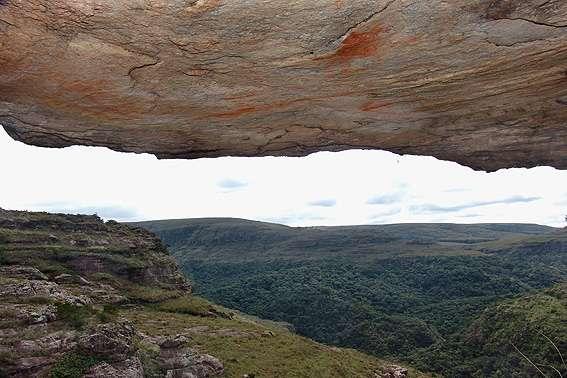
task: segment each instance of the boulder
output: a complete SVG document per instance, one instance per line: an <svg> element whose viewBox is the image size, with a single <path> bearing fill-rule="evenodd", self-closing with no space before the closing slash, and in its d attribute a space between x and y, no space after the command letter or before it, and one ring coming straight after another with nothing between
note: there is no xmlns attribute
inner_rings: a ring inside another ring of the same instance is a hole
<svg viewBox="0 0 567 378"><path fill-rule="evenodd" d="M217 376L223 374L224 370L223 364L215 357L205 354L200 354L193 350L187 347L188 339L182 335L178 335L171 337L167 337L159 342L160 349L159 362L160 367L166 371L166 378L204 378Z"/></svg>
<svg viewBox="0 0 567 378"><path fill-rule="evenodd" d="M220 360L210 355L205 354L197 356L193 360L192 365L189 370L195 377L200 378L205 378L219 376L224 373L224 366Z"/></svg>
<svg viewBox="0 0 567 378"><path fill-rule="evenodd" d="M14 297L18 298L27 297L29 298L40 297L66 303L77 305L84 305L92 303L91 299L84 295L78 296L72 294L55 282L39 280L18 280L0 286L0 297Z"/></svg>
<svg viewBox="0 0 567 378"><path fill-rule="evenodd" d="M38 377L45 376L50 367L54 363L54 358L51 356L38 356L34 357L26 357L17 359L14 364L8 368L8 372L10 377L20 377L24 378L31 377Z"/></svg>
<svg viewBox="0 0 567 378"><path fill-rule="evenodd" d="M33 280L48 280L48 277L36 268L29 266L13 265L15 266L0 266L0 277L7 278L13 278Z"/></svg>
<svg viewBox="0 0 567 378"><path fill-rule="evenodd" d="M134 337L136 333L134 328L130 322L124 320L114 323L99 324L79 339L78 346L79 350L88 355L96 356L116 362L124 361L135 352L136 348L134 344Z"/></svg>
<svg viewBox="0 0 567 378"><path fill-rule="evenodd" d="M396 365L393 365L386 367L383 372L379 375L377 375L381 378L404 378L408 376L408 369Z"/></svg>
<svg viewBox="0 0 567 378"><path fill-rule="evenodd" d="M27 322L30 324L38 324L45 323L53 321L57 319L57 308L53 305L49 305L45 306L39 306L34 309L26 314Z"/></svg>
<svg viewBox="0 0 567 378"><path fill-rule="evenodd" d="M115 378L144 378L144 372L142 364L139 358L136 357L132 357L121 362L112 364L105 362L100 363L92 367L82 378L106 378L110 377Z"/></svg>
<svg viewBox="0 0 567 378"><path fill-rule="evenodd" d="M14 350L18 353L24 355L31 355L35 354L52 355L56 353L65 353L76 347L76 333L73 331L58 331L34 340L21 340L14 346Z"/></svg>
<svg viewBox="0 0 567 378"><path fill-rule="evenodd" d="M174 336L166 337L159 341L159 347L164 350L171 349L177 349L186 347L189 340L186 336L182 335L176 335Z"/></svg>

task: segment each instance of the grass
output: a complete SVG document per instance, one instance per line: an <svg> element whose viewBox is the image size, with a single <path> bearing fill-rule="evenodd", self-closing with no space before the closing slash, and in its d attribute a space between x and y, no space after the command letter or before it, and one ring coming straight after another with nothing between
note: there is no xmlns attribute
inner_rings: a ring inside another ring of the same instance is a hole
<svg viewBox="0 0 567 378"><path fill-rule="evenodd" d="M182 296L184 293L174 290L137 284L124 277L120 277L106 272L99 272L91 275L87 278L92 281L108 284L122 291L121 295L126 295L131 302L138 303L159 303Z"/></svg>
<svg viewBox="0 0 567 378"><path fill-rule="evenodd" d="M19 299L19 302L22 303L40 305L45 305L52 304L53 302L52 298L37 296L33 296L31 297L27 297Z"/></svg>
<svg viewBox="0 0 567 378"><path fill-rule="evenodd" d="M36 258L32 260L30 265L34 266L43 273L49 276L57 276L61 274L70 274L74 272L63 264L49 260Z"/></svg>
<svg viewBox="0 0 567 378"><path fill-rule="evenodd" d="M153 287L137 285L133 284L125 288L127 294L129 299L135 302L140 303L157 303L176 298L182 295L183 293L173 290L169 289L153 288Z"/></svg>
<svg viewBox="0 0 567 378"><path fill-rule="evenodd" d="M93 366L102 361L101 359L92 356L88 356L75 352L64 355L54 366L50 372L50 378L77 378L81 377Z"/></svg>
<svg viewBox="0 0 567 378"><path fill-rule="evenodd" d="M115 287L121 287L122 283L120 279L112 274L104 272L96 272L98 273L93 273L90 277L93 281L97 281L106 283Z"/></svg>
<svg viewBox="0 0 567 378"><path fill-rule="evenodd" d="M116 320L118 315L119 309L117 306L110 304L105 304L103 307L102 311L98 312L97 311L97 316L98 320L102 323L108 323Z"/></svg>
<svg viewBox="0 0 567 378"><path fill-rule="evenodd" d="M199 352L213 355L223 361L225 368L225 377L241 377L245 374L254 374L258 377L307 377L311 378L324 377L373 377L374 372L380 371L387 363L353 350L330 347L286 331L279 327L272 328L253 323L248 319L192 316L188 314L158 311L154 308L141 307L122 311L120 315L132 320L137 328L144 333L173 335L186 332L193 327L208 327L206 331L189 333L193 345ZM412 371L412 377L425 377L416 372ZM261 336L267 331L271 331L274 336ZM232 330L236 332L226 334L221 331Z"/></svg>
<svg viewBox="0 0 567 378"><path fill-rule="evenodd" d="M222 317L231 318L231 314L222 310L205 299L195 296L184 296L178 298L167 300L158 304L155 306L156 310L161 311L185 314L196 316L209 317L221 316Z"/></svg>
<svg viewBox="0 0 567 378"><path fill-rule="evenodd" d="M73 328L78 330L83 329L91 315L92 311L88 307L84 306L78 306L66 303L56 303L57 311L57 318L67 323Z"/></svg>
<svg viewBox="0 0 567 378"><path fill-rule="evenodd" d="M149 378L160 378L164 376L164 371L160 367L158 362L159 356L159 349L148 347L148 345L143 343L138 343L137 347L138 351L137 354L142 364L144 371L144 377Z"/></svg>

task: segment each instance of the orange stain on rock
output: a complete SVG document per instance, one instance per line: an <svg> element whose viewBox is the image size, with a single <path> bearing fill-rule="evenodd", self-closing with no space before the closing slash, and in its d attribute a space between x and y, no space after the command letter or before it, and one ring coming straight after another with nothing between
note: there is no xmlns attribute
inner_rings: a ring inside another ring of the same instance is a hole
<svg viewBox="0 0 567 378"><path fill-rule="evenodd" d="M243 107L235 109L230 111L212 114L211 113L210 117L225 118L234 118L247 114L257 112L259 109L255 107L251 106L246 106L248 107Z"/></svg>
<svg viewBox="0 0 567 378"><path fill-rule="evenodd" d="M224 112L208 114L199 119L214 118L235 118L252 113L285 109L297 105L302 105L324 101L340 97L344 97L358 93L355 91L351 91L347 92L343 92L328 96L312 97L308 97L279 101L265 104L251 105L245 106Z"/></svg>
<svg viewBox="0 0 567 378"><path fill-rule="evenodd" d="M369 101L361 106L359 110L366 112L374 111L378 109L392 105L392 103L391 102L377 101Z"/></svg>
<svg viewBox="0 0 567 378"><path fill-rule="evenodd" d="M372 56L378 51L379 35L383 30L380 26L376 26L368 31L364 32L351 31L341 43L340 47L333 53L329 55L317 58L315 60L332 60L343 63L356 59L364 58Z"/></svg>

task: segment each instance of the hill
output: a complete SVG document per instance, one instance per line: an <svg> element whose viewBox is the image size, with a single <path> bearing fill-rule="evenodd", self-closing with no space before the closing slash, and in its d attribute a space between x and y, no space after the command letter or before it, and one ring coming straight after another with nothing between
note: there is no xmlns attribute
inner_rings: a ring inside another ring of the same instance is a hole
<svg viewBox="0 0 567 378"><path fill-rule="evenodd" d="M368 226L294 228L280 225L236 219L189 219L143 222L138 224L155 232L167 244L184 271L192 278L198 293L224 305L266 318L292 323L299 333L326 343L351 347L377 355L385 355L419 363L421 368L441 372L432 361L421 359L420 353L445 343L449 339L464 332L487 308L508 299L550 287L567 279L567 231L549 227L525 224L407 224Z"/></svg>
<svg viewBox="0 0 567 378"><path fill-rule="evenodd" d="M501 301L485 309L477 319L461 333L453 335L448 339L429 348L420 351L412 357L413 362L420 366L435 370L448 376L473 376L477 377L492 376L502 377L517 376L565 376L567 372L565 357L567 350L567 284L559 284L550 288L531 293L512 299Z"/></svg>
<svg viewBox="0 0 567 378"><path fill-rule="evenodd" d="M201 258L209 261L217 259L224 262L251 259L255 261L276 259L299 260L357 256L357 261L382 259L395 256L414 256L471 255L478 254L483 247L482 243L497 241L504 239L510 241L528 236L552 234L558 230L550 227L527 224L480 224L470 225L448 224L403 224L360 226L320 227L292 227L276 224L229 218L205 218L201 219L173 220L140 222L136 224L156 233L176 250L182 247L191 248L191 258Z"/></svg>
<svg viewBox="0 0 567 378"><path fill-rule="evenodd" d="M373 377L424 376L413 370L407 370L356 351L327 346L292 333L283 324L266 321L216 305L192 294L192 288L169 253L156 236L145 230L110 221L105 223L95 216L84 216L6 211L0 209L0 377L195 377Z"/></svg>

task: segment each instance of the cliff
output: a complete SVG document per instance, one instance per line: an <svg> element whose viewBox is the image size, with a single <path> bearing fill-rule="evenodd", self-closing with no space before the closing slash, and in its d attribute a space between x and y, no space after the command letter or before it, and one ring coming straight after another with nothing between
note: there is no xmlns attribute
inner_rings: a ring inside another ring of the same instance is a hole
<svg viewBox="0 0 567 378"><path fill-rule="evenodd" d="M187 158L229 156L304 155L315 151L360 148L383 149L404 154L430 155L485 170L543 165L567 169L567 71L567 3L562 0L433 0L429 1L393 0L250 1L230 0L151 1L0 0L0 122L12 137L30 144L57 148L74 144L104 146L120 151L149 152L163 158Z"/></svg>

